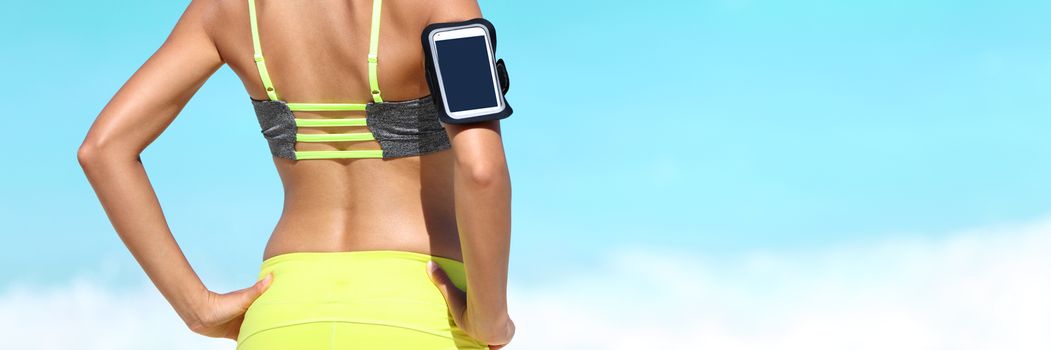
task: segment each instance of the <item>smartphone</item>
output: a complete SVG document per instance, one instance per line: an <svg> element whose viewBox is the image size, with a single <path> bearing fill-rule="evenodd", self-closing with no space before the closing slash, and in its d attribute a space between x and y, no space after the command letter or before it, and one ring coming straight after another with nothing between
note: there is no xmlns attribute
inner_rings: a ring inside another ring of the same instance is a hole
<svg viewBox="0 0 1051 350"><path fill-rule="evenodd" d="M484 25L473 24L460 27L448 28L434 31L429 36L431 55L435 61L434 67L446 114L452 118L461 119L501 112L505 107L498 81L495 60L488 30Z"/></svg>

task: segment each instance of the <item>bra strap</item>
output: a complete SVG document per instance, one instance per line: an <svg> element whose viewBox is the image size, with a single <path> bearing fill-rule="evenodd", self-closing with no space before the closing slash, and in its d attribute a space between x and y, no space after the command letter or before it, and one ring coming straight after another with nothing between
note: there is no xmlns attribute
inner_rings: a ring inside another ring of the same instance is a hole
<svg viewBox="0 0 1051 350"><path fill-rule="evenodd" d="M378 103L383 102L378 82L378 50L380 23L382 0L373 0L373 7L370 40L370 49L368 55L369 82L374 102Z"/></svg>
<svg viewBox="0 0 1051 350"><path fill-rule="evenodd" d="M260 75L261 80L264 86L270 100L279 100L279 96L274 88L268 72L262 52L259 35L255 4L255 0L248 0L249 11L254 53L253 57Z"/></svg>

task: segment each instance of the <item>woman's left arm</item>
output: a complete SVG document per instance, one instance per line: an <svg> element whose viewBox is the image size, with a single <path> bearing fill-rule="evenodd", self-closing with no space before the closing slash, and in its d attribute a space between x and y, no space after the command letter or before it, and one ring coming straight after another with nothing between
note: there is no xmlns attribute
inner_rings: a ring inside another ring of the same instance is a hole
<svg viewBox="0 0 1051 350"><path fill-rule="evenodd" d="M163 44L128 80L103 109L91 127L77 154L80 163L118 235L158 289L192 330L209 336L226 337L236 336L236 320L218 320L235 311L216 310L214 301L220 298L205 287L188 262L169 229L158 200L139 157L140 153L162 133L209 77L222 66L223 62L210 34L209 23L214 7L213 0L192 0ZM228 293L239 302L227 302L232 309L245 308L266 286L267 278L249 289Z"/></svg>

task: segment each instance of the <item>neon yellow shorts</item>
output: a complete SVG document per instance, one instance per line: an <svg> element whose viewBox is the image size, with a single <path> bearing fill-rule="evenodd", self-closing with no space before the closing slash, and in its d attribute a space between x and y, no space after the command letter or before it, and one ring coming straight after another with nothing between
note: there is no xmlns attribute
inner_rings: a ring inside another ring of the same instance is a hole
<svg viewBox="0 0 1051 350"><path fill-rule="evenodd" d="M469 336L455 325L444 297L428 276L425 262L432 260L439 264L458 288L467 291L463 262L415 252L388 250L369 250L344 252L296 252L277 255L262 262L259 280L272 271L275 278L270 286L247 310L237 341L237 350L396 349L434 350L471 349L488 349L487 345Z"/></svg>

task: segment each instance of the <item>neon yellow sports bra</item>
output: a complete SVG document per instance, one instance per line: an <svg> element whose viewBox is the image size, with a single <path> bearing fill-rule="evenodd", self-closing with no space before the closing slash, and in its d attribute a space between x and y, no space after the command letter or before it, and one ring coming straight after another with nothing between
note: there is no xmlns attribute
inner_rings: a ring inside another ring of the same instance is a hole
<svg viewBox="0 0 1051 350"><path fill-rule="evenodd" d="M425 96L414 100L393 102L383 102L378 80L378 58L380 19L382 0L373 0L369 52L367 58L370 88L373 101L368 103L291 103L281 100L270 78L260 44L255 0L248 0L255 63L268 96L269 100L251 99L263 133L274 156L295 160L345 158L389 158L419 155L451 148L446 131L438 120L437 111L430 96ZM381 149L369 150L296 151L294 146L298 142L350 142L376 140ZM345 118L303 119L294 117L293 111L365 111L365 118ZM298 134L298 127L342 127L347 126L366 126L370 132Z"/></svg>

